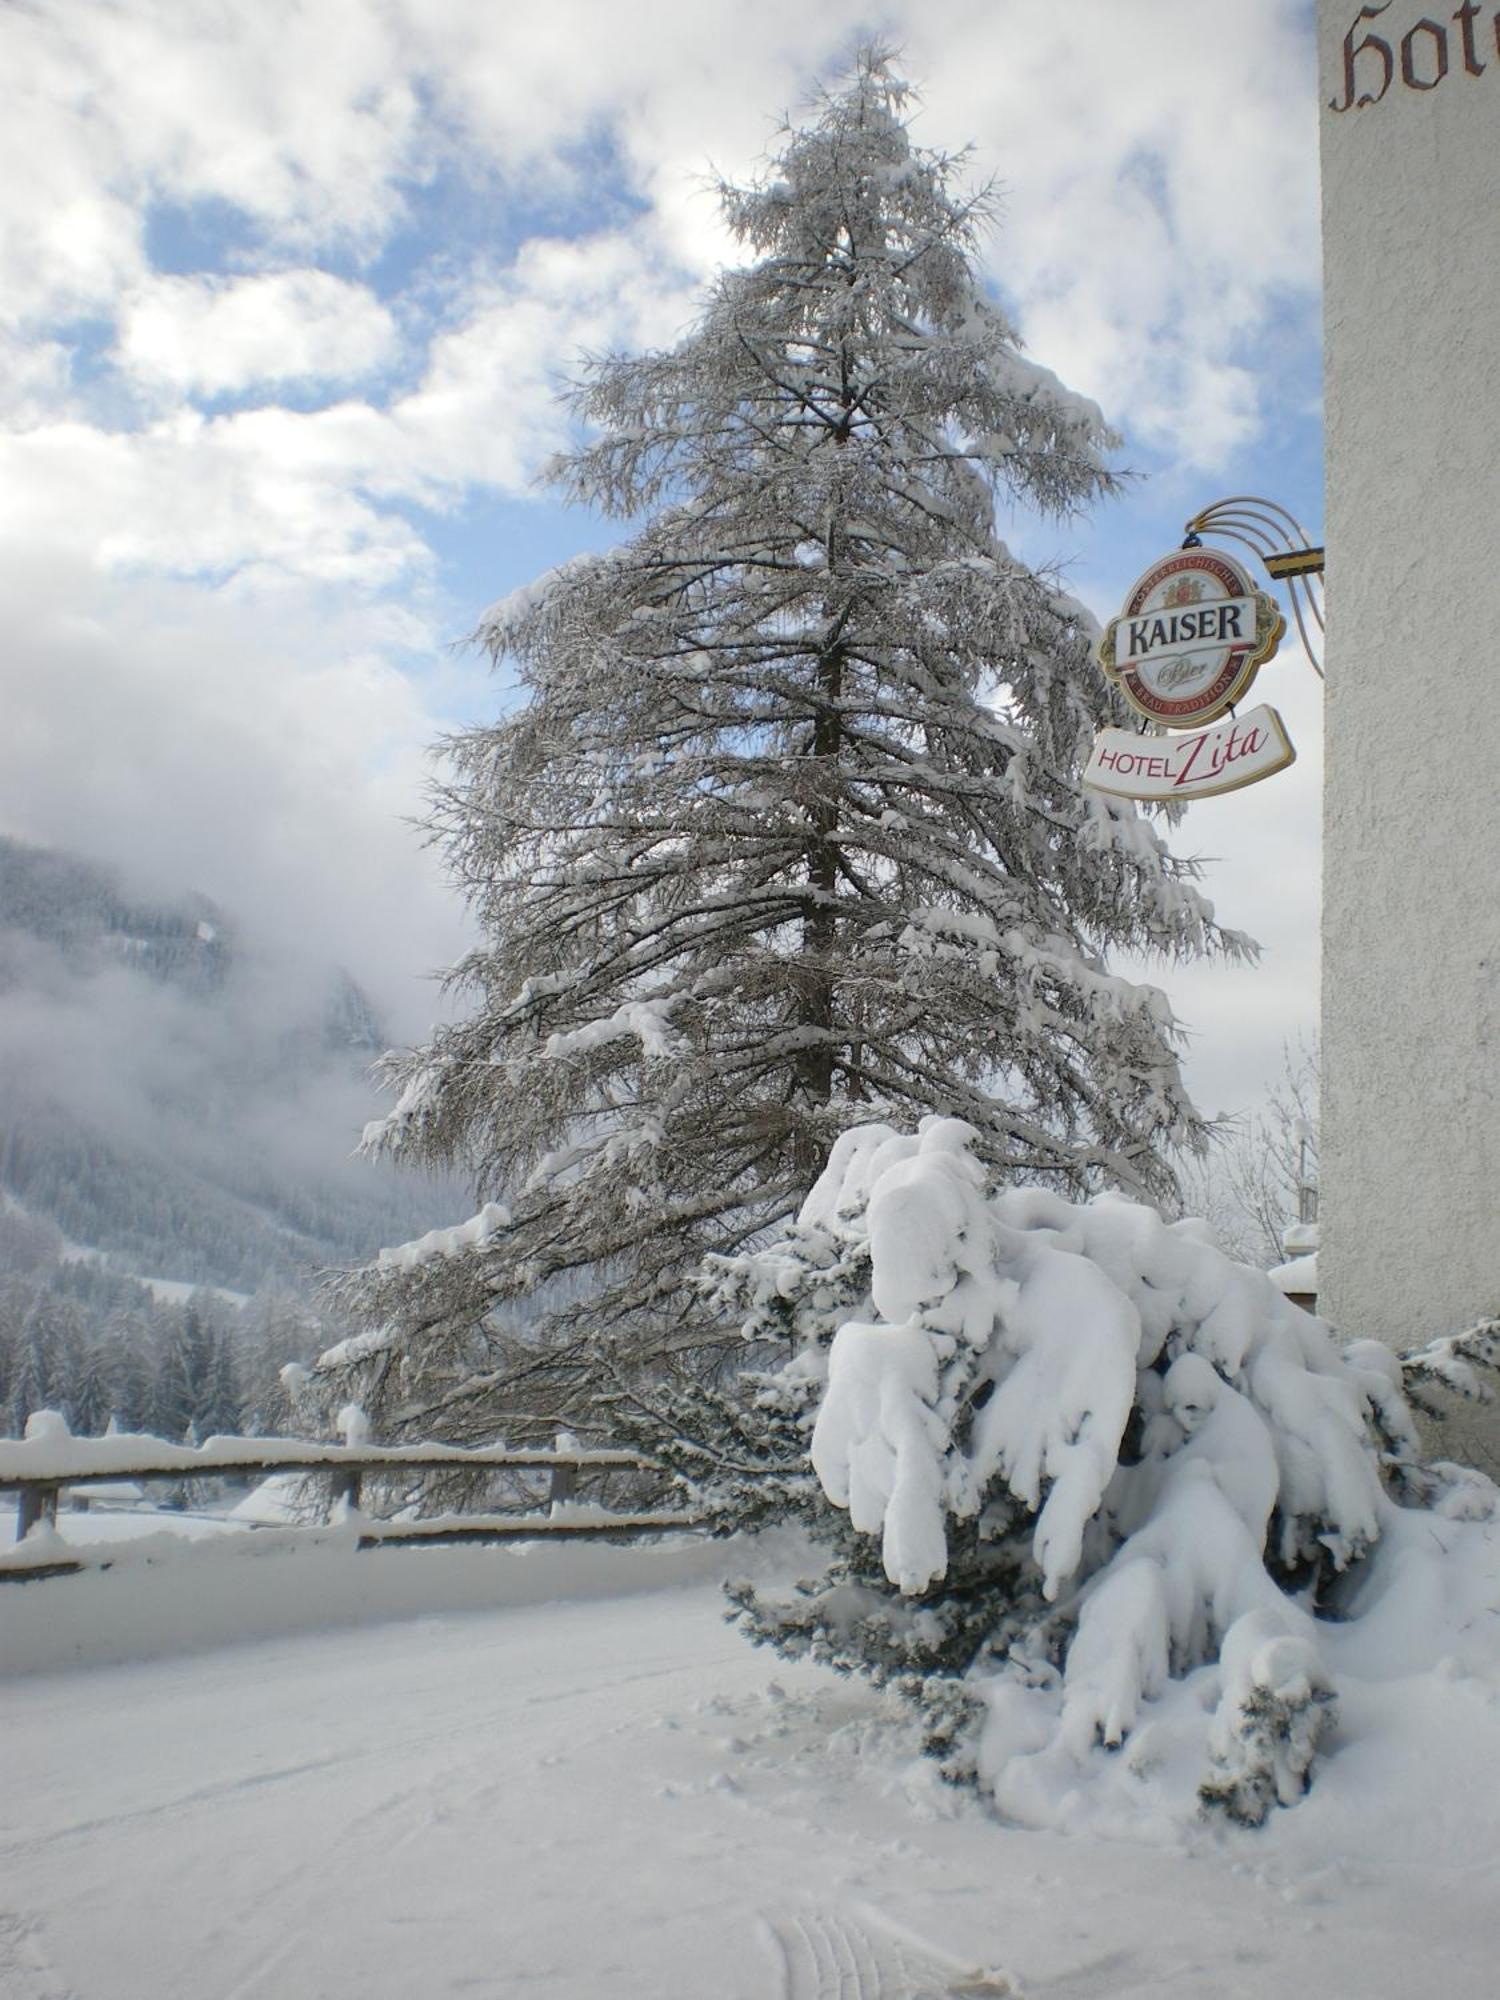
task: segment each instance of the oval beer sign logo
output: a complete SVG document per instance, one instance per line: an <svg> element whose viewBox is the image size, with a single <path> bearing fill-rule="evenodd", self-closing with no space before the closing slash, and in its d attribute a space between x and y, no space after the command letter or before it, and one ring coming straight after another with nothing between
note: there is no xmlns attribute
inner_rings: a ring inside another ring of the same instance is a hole
<svg viewBox="0 0 1500 2000"><path fill-rule="evenodd" d="M1274 655L1287 628L1275 601L1258 589L1241 564L1222 550L1200 546L1177 551L1153 563L1134 584L1122 613L1108 624L1096 648L1100 665L1144 719L1171 729L1197 728L1224 714L1246 694L1260 667Z"/></svg>

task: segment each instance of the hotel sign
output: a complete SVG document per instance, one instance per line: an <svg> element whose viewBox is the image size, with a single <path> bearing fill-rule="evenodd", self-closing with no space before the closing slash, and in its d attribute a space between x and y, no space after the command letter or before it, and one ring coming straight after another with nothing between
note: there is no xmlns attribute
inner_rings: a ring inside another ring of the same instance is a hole
<svg viewBox="0 0 1500 2000"><path fill-rule="evenodd" d="M1083 781L1091 789L1143 800L1180 803L1228 792L1270 776L1292 764L1296 755L1277 710L1261 705L1234 720L1226 719L1195 732L1168 738L1111 728L1099 732Z"/></svg>
<svg viewBox="0 0 1500 2000"><path fill-rule="evenodd" d="M1393 0L1374 0L1360 7L1342 43L1342 95L1328 100L1328 108L1338 115L1379 105L1398 82L1404 92L1424 94L1438 89L1452 75L1483 76L1500 62L1500 11L1466 0L1447 19L1423 15L1401 33L1402 17L1388 21ZM1379 24L1379 34L1368 24Z"/></svg>
<svg viewBox="0 0 1500 2000"><path fill-rule="evenodd" d="M1161 729L1196 732L1176 740L1107 728L1097 739L1082 782L1094 789L1142 799L1184 801L1240 788L1285 768L1296 756L1278 714L1265 706L1238 720L1222 721L1247 693L1261 667L1276 651L1287 628L1276 604L1232 555L1202 545L1178 550L1152 564L1133 585L1122 613L1108 624L1096 647L1100 665L1141 718Z"/></svg>

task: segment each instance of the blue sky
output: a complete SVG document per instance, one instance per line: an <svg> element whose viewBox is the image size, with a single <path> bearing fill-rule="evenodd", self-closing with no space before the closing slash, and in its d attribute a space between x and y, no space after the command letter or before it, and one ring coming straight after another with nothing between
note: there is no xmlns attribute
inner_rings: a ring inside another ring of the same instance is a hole
<svg viewBox="0 0 1500 2000"><path fill-rule="evenodd" d="M13 113L0 137L0 583L6 627L0 829L114 859L144 887L205 889L289 959L336 955L372 983L403 1033L418 1033L433 1004L424 975L459 948L463 928L434 859L414 833L432 738L506 698L460 641L487 602L612 530L537 491L535 469L566 435L551 391L582 349L670 342L732 244L720 227L710 179L752 175L811 89L872 32L897 43L923 97L915 134L1000 178L1005 211L984 266L1036 357L1104 405L1141 480L1090 522L1002 524L1021 554L1065 561L1072 587L1102 615L1202 504L1226 492L1265 492L1320 527L1316 105L1310 7L1294 0L1101 0L858 1L560 0L541 9L458 0L58 0L0 13ZM1194 1032L1191 1076L1208 1109L1248 1104L1316 1014L1318 683L1289 651L1260 684L1285 713L1302 760L1267 786L1194 808L1178 844L1218 857L1207 884L1223 915L1267 943L1262 970L1156 973Z"/></svg>

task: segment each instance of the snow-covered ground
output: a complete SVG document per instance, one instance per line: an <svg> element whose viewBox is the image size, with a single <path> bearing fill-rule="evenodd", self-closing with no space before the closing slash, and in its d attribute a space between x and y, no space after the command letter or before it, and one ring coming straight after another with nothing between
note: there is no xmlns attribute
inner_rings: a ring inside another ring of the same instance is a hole
<svg viewBox="0 0 1500 2000"><path fill-rule="evenodd" d="M388 1552L342 1559L387 1606L421 1591L489 1605L98 1667L36 1671L0 1682L0 1994L7 2000L284 2000L532 1994L579 2000L880 2000L1013 1991L1037 2000L1124 2000L1124 1996L1488 2000L1499 1989L1500 1701L1495 1685L1446 1669L1382 1691L1411 1724L1399 1735L1350 1713L1307 1802L1254 1833L1205 1830L1166 1847L1016 1831L938 1785L879 1698L861 1686L751 1650L723 1624L711 1569L724 1550L687 1542L675 1548ZM234 1559L242 1538L179 1546L178 1562L138 1570L131 1588L183 1597L179 1644L212 1571L305 1573L298 1554ZM0 1625L65 1628L89 1593L102 1621L125 1578L117 1572L4 1588Z"/></svg>
<svg viewBox="0 0 1500 2000"><path fill-rule="evenodd" d="M87 1511L60 1510L57 1519L57 1534L71 1547L97 1547L105 1543L132 1541L165 1534L191 1540L245 1531L245 1525L227 1514L154 1509L150 1507L97 1509L91 1506Z"/></svg>
<svg viewBox="0 0 1500 2000"><path fill-rule="evenodd" d="M186 1281L148 1275L131 1270L121 1272L147 1288L158 1301L181 1305L197 1294L205 1292L237 1308L249 1305L252 1294L200 1281ZM58 1253L61 1262L97 1264L116 1269L109 1252L64 1238ZM24 1213L23 1205L13 1201L12 1206Z"/></svg>

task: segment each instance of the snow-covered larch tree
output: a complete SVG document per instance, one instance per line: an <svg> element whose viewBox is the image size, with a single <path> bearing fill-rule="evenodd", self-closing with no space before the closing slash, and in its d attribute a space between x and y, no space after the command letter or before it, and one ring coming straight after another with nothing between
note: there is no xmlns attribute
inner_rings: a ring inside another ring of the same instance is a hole
<svg viewBox="0 0 1500 2000"><path fill-rule="evenodd" d="M1122 718L1090 655L1093 620L1057 583L1018 561L996 534L996 500L1067 518L1115 489L1100 411L1027 358L973 263L992 198L959 190L960 162L912 144L906 87L873 49L752 186L722 188L724 214L754 260L718 278L694 327L670 350L589 360L571 397L587 441L553 468L566 496L642 524L616 548L569 562L490 610L479 635L524 691L515 713L457 737L434 821L485 940L451 975L469 1014L388 1067L401 1097L370 1143L404 1161L464 1166L491 1204L472 1224L387 1256L356 1288L376 1331L340 1351L342 1374L372 1407L457 1431L543 1394L496 1393L524 1352L552 1367L600 1335L637 1357L732 1340L689 1281L707 1253L730 1254L791 1214L842 1130L874 1116L909 1126L934 1111L966 1120L991 1171L1070 1189L1162 1190L1167 1153L1197 1137L1162 993L1109 974L1108 951L1241 951L1190 884L1194 871L1130 805L1083 792L1078 775L1098 724ZM518 1349L499 1332L508 1300L565 1305Z"/></svg>

